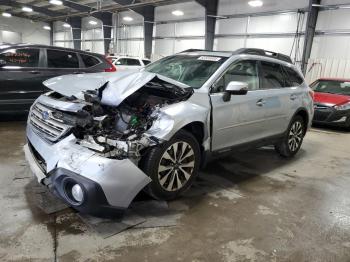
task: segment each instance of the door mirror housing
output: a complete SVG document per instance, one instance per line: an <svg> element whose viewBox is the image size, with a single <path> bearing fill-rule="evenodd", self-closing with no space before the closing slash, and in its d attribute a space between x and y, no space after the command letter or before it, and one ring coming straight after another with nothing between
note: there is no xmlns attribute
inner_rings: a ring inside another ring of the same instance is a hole
<svg viewBox="0 0 350 262"><path fill-rule="evenodd" d="M227 85L227 86L224 93L223 99L225 102L230 101L231 95L246 95L248 91L248 84L244 82L232 81Z"/></svg>
<svg viewBox="0 0 350 262"><path fill-rule="evenodd" d="M0 67L6 66L6 61L2 59L0 59Z"/></svg>

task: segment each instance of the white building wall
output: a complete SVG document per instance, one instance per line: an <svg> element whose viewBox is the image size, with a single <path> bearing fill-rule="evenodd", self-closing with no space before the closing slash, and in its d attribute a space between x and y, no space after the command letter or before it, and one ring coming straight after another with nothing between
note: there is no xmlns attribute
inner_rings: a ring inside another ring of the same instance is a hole
<svg viewBox="0 0 350 262"><path fill-rule="evenodd" d="M153 60L192 48L199 48L203 49L205 46L204 38L205 32L205 21L204 23L205 12L204 8L196 2L189 2L187 3L183 3L165 6L160 6L155 9L155 20L157 23L154 28L154 35L155 39L153 43ZM184 12L184 16L178 17L172 15L172 11L179 10ZM185 21L189 19L197 19L201 21ZM160 23L163 21L168 21L165 23Z"/></svg>
<svg viewBox="0 0 350 262"><path fill-rule="evenodd" d="M310 59L308 62L308 66L306 76L307 81L310 83L318 78L323 77L348 78L350 75L350 22L349 17L350 13L350 9L340 9L336 10L331 10L321 11L319 14L316 29L319 33L321 32L325 33L314 37L313 45ZM345 4L350 2L340 1L326 1L321 4Z"/></svg>
<svg viewBox="0 0 350 262"><path fill-rule="evenodd" d="M324 35L316 36L314 40L311 56L311 58L323 58L350 59L350 18L349 20L350 13L350 9L341 9L337 10L332 10L322 11L319 13L318 22L316 28L317 31L323 31L327 33ZM331 34L337 32L340 34ZM349 33L343 35L341 33Z"/></svg>
<svg viewBox="0 0 350 262"><path fill-rule="evenodd" d="M144 57L144 44L143 37L144 39L143 22L143 17L139 14L135 12L131 11L120 12L120 13L116 14L115 19L115 24L116 32L115 36L116 42L112 43L113 49L115 54L122 55L135 56ZM131 21L125 21L123 18L125 17L130 17L134 19Z"/></svg>
<svg viewBox="0 0 350 262"><path fill-rule="evenodd" d="M81 34L82 46L82 50L103 54L104 54L104 45L102 23L101 21L95 18L91 17L87 17L82 19L82 27ZM63 27L64 23L59 21L54 23L54 35L53 37L55 46L67 47L68 48L74 48L72 30L72 28L67 28ZM97 25L92 25L88 22L92 20L97 22Z"/></svg>
<svg viewBox="0 0 350 262"><path fill-rule="evenodd" d="M39 22L32 22L31 20L20 18L13 16L9 18L4 17L0 16L0 42L13 43L26 43L41 44L45 44L50 45L50 31L43 29L43 25L48 25L47 23Z"/></svg>
<svg viewBox="0 0 350 262"><path fill-rule="evenodd" d="M64 47L69 48L74 48L73 42L72 29L63 27L63 22L54 22L53 27L54 32L53 33L53 45L56 46Z"/></svg>
<svg viewBox="0 0 350 262"><path fill-rule="evenodd" d="M298 62L301 58L301 56L303 41L303 37L300 37L298 53L295 54L297 42L295 38L295 34L299 21L299 30L304 32L306 16L302 14L299 15L295 12L286 13L264 16L250 16L242 18L231 18L218 20L216 24L216 38L214 44L214 50L229 51L244 47L249 48L260 48L277 52L289 55ZM288 8L294 7L293 5Z"/></svg>
<svg viewBox="0 0 350 262"><path fill-rule="evenodd" d="M295 9L304 8L308 6L308 0L292 0L294 1L286 0L263 0L263 6L258 8L253 8L249 6L247 0L219 0L218 13L220 15L225 15L242 14L258 12L274 11L285 10L291 10Z"/></svg>

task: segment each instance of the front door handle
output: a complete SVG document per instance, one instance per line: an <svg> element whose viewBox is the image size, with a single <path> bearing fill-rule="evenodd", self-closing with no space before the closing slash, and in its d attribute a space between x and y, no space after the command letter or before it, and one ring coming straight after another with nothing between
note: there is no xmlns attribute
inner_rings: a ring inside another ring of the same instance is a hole
<svg viewBox="0 0 350 262"><path fill-rule="evenodd" d="M257 101L256 104L257 106L261 107L265 105L266 103L266 101L262 99L261 99Z"/></svg>
<svg viewBox="0 0 350 262"><path fill-rule="evenodd" d="M30 71L31 74L40 74L40 72L38 71Z"/></svg>
<svg viewBox="0 0 350 262"><path fill-rule="evenodd" d="M290 95L290 100L294 100L297 99L297 95L293 94Z"/></svg>

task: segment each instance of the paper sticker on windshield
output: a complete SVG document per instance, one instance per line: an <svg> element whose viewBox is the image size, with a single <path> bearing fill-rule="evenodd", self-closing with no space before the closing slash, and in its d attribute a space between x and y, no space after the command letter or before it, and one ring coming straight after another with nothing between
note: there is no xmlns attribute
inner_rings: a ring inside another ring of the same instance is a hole
<svg viewBox="0 0 350 262"><path fill-rule="evenodd" d="M221 57L206 56L202 56L197 59L199 60L206 61L210 61L217 62L221 60Z"/></svg>

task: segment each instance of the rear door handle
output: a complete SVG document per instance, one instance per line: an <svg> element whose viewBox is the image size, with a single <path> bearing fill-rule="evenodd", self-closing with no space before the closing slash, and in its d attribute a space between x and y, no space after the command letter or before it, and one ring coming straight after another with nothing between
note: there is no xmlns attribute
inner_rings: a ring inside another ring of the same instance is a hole
<svg viewBox="0 0 350 262"><path fill-rule="evenodd" d="M290 99L293 100L297 99L297 95L293 94L291 96L290 94Z"/></svg>
<svg viewBox="0 0 350 262"><path fill-rule="evenodd" d="M40 72L38 71L30 71L31 74L40 74Z"/></svg>
<svg viewBox="0 0 350 262"><path fill-rule="evenodd" d="M257 106L261 107L265 105L266 103L266 101L262 99L259 99L256 103Z"/></svg>

